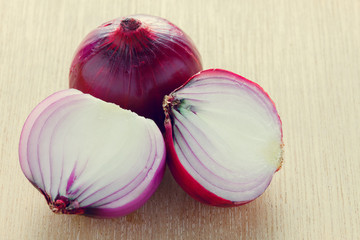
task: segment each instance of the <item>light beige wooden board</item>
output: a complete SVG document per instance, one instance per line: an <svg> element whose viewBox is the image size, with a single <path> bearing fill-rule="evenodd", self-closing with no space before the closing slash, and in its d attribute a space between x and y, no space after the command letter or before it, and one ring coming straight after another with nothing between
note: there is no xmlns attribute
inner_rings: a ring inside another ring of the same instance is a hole
<svg viewBox="0 0 360 240"><path fill-rule="evenodd" d="M360 146L360 0L306 0L300 1L273 0L247 1L243 0L123 1L104 1L88 0L70 1L0 0L0 239L359 239L360 231ZM235 208L217 208L201 204L186 195L167 172L158 190L146 204L135 212L125 217L114 219L93 219L81 216L55 215L49 210L43 197L24 177L19 166L17 149L21 128L27 116L37 103L54 92L68 87L68 72L73 53L84 36L95 27L108 20L135 13L146 13L167 18L185 31L194 41L202 56L204 68L223 68L235 72L260 84L270 95L275 102L283 122L285 149L285 159L283 167L275 176L270 186L263 195L250 204Z"/></svg>

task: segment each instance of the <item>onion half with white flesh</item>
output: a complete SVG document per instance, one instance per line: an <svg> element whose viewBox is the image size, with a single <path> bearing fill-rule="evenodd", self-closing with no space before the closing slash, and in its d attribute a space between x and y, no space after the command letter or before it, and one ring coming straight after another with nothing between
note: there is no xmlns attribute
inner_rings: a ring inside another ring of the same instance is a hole
<svg viewBox="0 0 360 240"><path fill-rule="evenodd" d="M44 195L51 210L57 213L74 214L81 214L98 217L107 218L123 216L137 209L145 203L156 190L163 176L165 167L165 144L160 131L153 121L139 116L131 111L122 109L117 105L103 101L74 89L69 89L55 93L44 100L32 111L25 123L21 134L19 148L19 157L22 170L29 181Z"/></svg>
<svg viewBox="0 0 360 240"><path fill-rule="evenodd" d="M164 98L163 106L166 118L165 123L166 133L165 140L167 147L169 168L178 184L192 197L204 203L216 206L233 206L245 204L259 197L266 189L270 183L275 172L281 167L283 156L282 124L274 104L267 93L257 84L234 73L219 69L209 69L195 75L186 83Z"/></svg>

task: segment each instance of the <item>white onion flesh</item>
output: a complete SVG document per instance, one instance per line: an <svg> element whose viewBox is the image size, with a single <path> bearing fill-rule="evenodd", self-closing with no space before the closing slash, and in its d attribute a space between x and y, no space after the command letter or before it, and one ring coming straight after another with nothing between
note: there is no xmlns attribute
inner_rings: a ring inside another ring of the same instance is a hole
<svg viewBox="0 0 360 240"><path fill-rule="evenodd" d="M20 141L19 152L21 167L26 177L38 188L47 194L53 203L59 196L67 198L71 203L67 210L78 208L85 209L85 213L89 212L100 217L115 217L127 214L142 205L156 189L161 180L165 165L165 151L164 142L160 131L153 121L139 116L131 111L122 109L115 104L107 103L74 89L70 89L53 94L38 105L30 115L24 125Z"/></svg>
<svg viewBox="0 0 360 240"><path fill-rule="evenodd" d="M254 199L264 192L271 180L274 173L281 165L282 157L282 135L281 122L273 103L268 96L258 85L246 80L236 79L235 75L225 72L205 73L199 75L170 95L176 103L171 110L174 147L179 160L188 173L204 188L222 198L234 202L244 202Z"/></svg>

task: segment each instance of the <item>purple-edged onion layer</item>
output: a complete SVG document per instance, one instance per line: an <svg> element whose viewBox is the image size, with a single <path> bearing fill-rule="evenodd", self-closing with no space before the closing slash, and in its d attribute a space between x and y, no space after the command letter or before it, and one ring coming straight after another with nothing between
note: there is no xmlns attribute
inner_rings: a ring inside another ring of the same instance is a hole
<svg viewBox="0 0 360 240"><path fill-rule="evenodd" d="M71 66L69 80L71 88L75 88L108 102L115 103L140 115L152 119L162 128L164 119L161 105L164 96L187 81L192 75L202 70L200 55L189 37L180 29L169 21L158 17L146 15L134 15L126 17L118 18L103 24L88 34L77 49Z"/></svg>
<svg viewBox="0 0 360 240"><path fill-rule="evenodd" d="M279 169L282 163L283 146L282 137L282 124L274 104L266 92L258 85L236 74L221 69L209 69L195 75L184 85L165 97L164 102L167 151L169 155L168 159L169 167L174 177L181 187L193 197L202 202L217 206L233 206L248 203L262 194L269 185L274 173Z"/></svg>
<svg viewBox="0 0 360 240"><path fill-rule="evenodd" d="M42 101L31 113L25 123L21 135L19 147L19 155L21 167L26 177L37 189L43 193L50 207L55 213L80 214L106 218L122 216L134 211L145 203L155 191L162 179L165 167L165 145L160 131L153 121L139 116L131 111L122 109L115 105L98 99L74 89L68 89L54 94Z"/></svg>

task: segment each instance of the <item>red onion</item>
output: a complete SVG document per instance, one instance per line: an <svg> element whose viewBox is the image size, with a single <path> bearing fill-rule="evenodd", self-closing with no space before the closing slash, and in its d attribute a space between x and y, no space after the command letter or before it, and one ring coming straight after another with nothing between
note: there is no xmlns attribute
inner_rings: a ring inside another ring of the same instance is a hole
<svg viewBox="0 0 360 240"><path fill-rule="evenodd" d="M189 37L175 25L164 19L152 16L142 15L135 15L112 20L100 26L88 34L78 48L72 63L70 73L70 87L75 88L108 102L116 103L123 108L131 110L142 116L153 119L159 126L163 127L163 114L161 106L163 97L174 89L180 86L194 74L200 71L202 67L199 54Z"/></svg>
<svg viewBox="0 0 360 240"><path fill-rule="evenodd" d="M128 110L121 109L117 105L105 102L74 89L68 89L51 95L39 104L31 113L24 124L19 145L19 157L22 170L27 178L45 197L49 206L54 213L77 214L108 218L125 215L135 210L145 203L157 188L164 174L165 162L165 145L160 131L152 120L143 118Z"/></svg>
<svg viewBox="0 0 360 240"><path fill-rule="evenodd" d="M274 104L267 93L258 85L236 74L221 69L210 69L195 75L188 82L165 97L163 106L166 114L165 126L166 130L165 140L167 147L169 167L174 177L181 187L192 197L204 203L217 206L233 206L245 204L260 196L267 188L274 174L280 167L282 163L283 146L281 121Z"/></svg>

